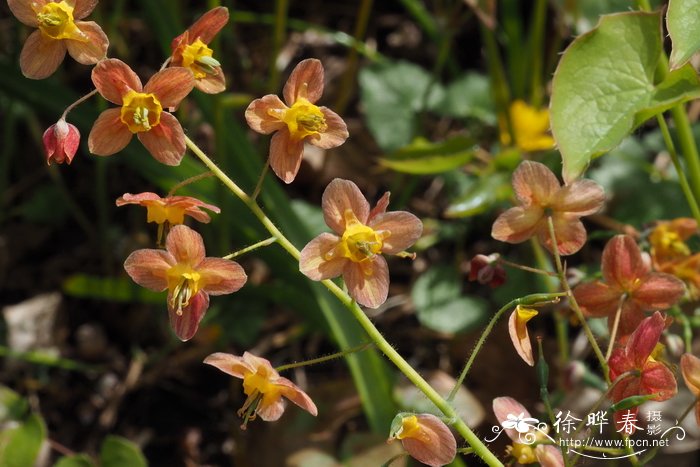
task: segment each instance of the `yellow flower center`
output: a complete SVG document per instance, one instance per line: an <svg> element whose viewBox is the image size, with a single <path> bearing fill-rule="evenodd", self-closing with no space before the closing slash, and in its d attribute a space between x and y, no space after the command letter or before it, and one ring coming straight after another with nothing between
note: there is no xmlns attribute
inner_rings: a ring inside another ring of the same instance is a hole
<svg viewBox="0 0 700 467"><path fill-rule="evenodd" d="M417 417L415 415L411 415L402 419L402 425L396 433L395 438L401 440L407 438L412 438L428 444L431 441L429 436L422 427L418 421Z"/></svg>
<svg viewBox="0 0 700 467"><path fill-rule="evenodd" d="M167 222L172 225L176 225L184 223L185 207L168 205L160 201L155 201L146 205L147 209L147 222L153 222L160 224Z"/></svg>
<svg viewBox="0 0 700 467"><path fill-rule="evenodd" d="M368 260L377 254L381 253L383 246L383 240L388 237L389 233L382 231L378 232L360 222L356 217L352 210L348 209L344 214L346 225L345 230L339 244L334 251L330 252L331 257L337 253L346 258L358 263Z"/></svg>
<svg viewBox="0 0 700 467"><path fill-rule="evenodd" d="M136 133L149 131L160 123L160 115L162 111L162 105L154 94L150 93L141 93L133 90L130 90L123 98L123 103L121 111L121 121L126 124L132 133Z"/></svg>
<svg viewBox="0 0 700 467"><path fill-rule="evenodd" d="M193 72L195 79L200 79L210 75L216 74L216 67L220 66L220 63L212 57L214 51L198 38L197 40L185 47L182 53L182 66L189 69Z"/></svg>
<svg viewBox="0 0 700 467"><path fill-rule="evenodd" d="M177 315L182 315L182 309L189 305L191 298L197 294L204 285L200 274L188 264L178 263L169 269L166 273L168 288L172 292L171 306L176 309Z"/></svg>
<svg viewBox="0 0 700 467"><path fill-rule="evenodd" d="M293 139L300 140L308 136L318 134L327 130L327 126L324 115L318 106L311 104L306 98L299 98L289 109L279 112L272 111L271 115L279 118L286 124Z"/></svg>
<svg viewBox="0 0 700 467"><path fill-rule="evenodd" d="M87 42L88 38L75 24L73 16L73 7L66 3L66 1L62 1L57 3L53 2L46 4L38 10L35 10L39 29L47 36L53 39L67 39L78 40L82 42Z"/></svg>
<svg viewBox="0 0 700 467"><path fill-rule="evenodd" d="M513 456L519 464L529 464L533 463L538 462L535 453L533 446L516 442L515 441L512 445L507 447L507 452Z"/></svg>
<svg viewBox="0 0 700 467"><path fill-rule="evenodd" d="M663 251L669 251L684 256L690 255L690 250L686 243L681 238L677 232L665 229L661 229L661 232L652 239L656 241Z"/></svg>

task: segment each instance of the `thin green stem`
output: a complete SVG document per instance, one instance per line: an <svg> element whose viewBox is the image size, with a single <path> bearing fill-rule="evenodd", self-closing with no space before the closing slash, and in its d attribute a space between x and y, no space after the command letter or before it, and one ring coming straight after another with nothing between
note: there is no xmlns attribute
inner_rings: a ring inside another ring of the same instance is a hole
<svg viewBox="0 0 700 467"><path fill-rule="evenodd" d="M534 268L516 263L509 261L499 257L498 262L499 262L505 265L525 271L530 272L537 274L557 277L557 273L551 271L547 271L543 269Z"/></svg>
<svg viewBox="0 0 700 467"><path fill-rule="evenodd" d="M180 182L172 187L168 192L167 196L171 196L175 194L178 190L188 185L209 177L214 176L214 174L210 171L198 175L190 177Z"/></svg>
<svg viewBox="0 0 700 467"><path fill-rule="evenodd" d="M269 157L266 161L254 190L251 197L254 201L261 191L264 180L269 170L270 166Z"/></svg>
<svg viewBox="0 0 700 467"><path fill-rule="evenodd" d="M66 117L68 113L83 102L85 101L94 95L98 93L97 89L93 90L87 94L81 97L66 108L61 116L61 119L65 120Z"/></svg>
<svg viewBox="0 0 700 467"><path fill-rule="evenodd" d="M694 408L696 404L700 404L700 395L695 398L695 399L683 412L679 417L677 420L677 424L679 424Z"/></svg>
<svg viewBox="0 0 700 467"><path fill-rule="evenodd" d="M548 215L548 225L554 259L562 288L564 289L569 299L570 304L582 326L589 342L598 360L607 383L610 383L608 367L607 362L572 292L566 276L558 249L558 245L552 217Z"/></svg>
<svg viewBox="0 0 700 467"><path fill-rule="evenodd" d="M255 250L259 248L267 246L277 242L277 238L274 236L258 242L242 249L238 250L223 257L223 259L229 260Z"/></svg>
<svg viewBox="0 0 700 467"><path fill-rule="evenodd" d="M677 174L681 188L685 196L692 213L699 225L700 223L700 209L689 184L684 171L677 154L674 143L672 139L666 122L662 115L657 115L657 120L666 146Z"/></svg>
<svg viewBox="0 0 700 467"><path fill-rule="evenodd" d="M543 58L544 52L543 47L546 22L547 0L536 0L531 23L530 32L530 63L528 67L531 69L530 96L530 104L537 108L541 107L543 94L542 76L544 75L544 62Z"/></svg>
<svg viewBox="0 0 700 467"><path fill-rule="evenodd" d="M322 363L339 358L343 357L347 355L365 350L374 345L374 342L367 342L358 346L339 352L309 360L283 365L276 368L276 371L280 372L291 369Z"/></svg>
<svg viewBox="0 0 700 467"><path fill-rule="evenodd" d="M501 462L482 442L457 414L450 404L441 397L420 375L386 340L363 311L350 296L331 280L324 280L320 282L347 307L371 340L402 373L437 406L445 416L454 421L453 426L474 449L476 454L489 465L496 466L502 466ZM215 175L226 187L246 205L268 231L291 256L298 261L300 257L300 252L284 235L265 214L256 202L250 197L231 179L222 171L216 165L195 143L186 136L186 143L189 148Z"/></svg>
<svg viewBox="0 0 700 467"><path fill-rule="evenodd" d="M457 391L462 385L473 363L499 318L507 311L519 305L525 305L534 306L539 304L550 303L567 294L563 293L538 293L515 299L509 302L496 312L482 333L463 369L454 387L447 397L447 401L452 401L456 395Z"/></svg>
<svg viewBox="0 0 700 467"><path fill-rule="evenodd" d="M289 4L288 0L276 0L275 5L275 16L273 34L273 43L272 52L270 58L270 72L268 84L268 89L272 94L276 91L279 84L279 70L277 64L277 60L285 37L287 25L287 15Z"/></svg>
<svg viewBox="0 0 700 467"><path fill-rule="evenodd" d="M348 52L346 70L340 84L340 89L334 107L334 111L340 115L344 114L353 92L356 73L357 73L359 54L357 49L351 48ZM361 0L356 16L355 28L353 34L353 38L358 42L362 42L365 36L373 5L373 0Z"/></svg>
<svg viewBox="0 0 700 467"><path fill-rule="evenodd" d="M618 330L623 307L625 302L627 298L626 294L623 294L619 301L619 304L615 316L612 329L610 335L610 340L606 354L605 359L607 362L611 355L615 342Z"/></svg>

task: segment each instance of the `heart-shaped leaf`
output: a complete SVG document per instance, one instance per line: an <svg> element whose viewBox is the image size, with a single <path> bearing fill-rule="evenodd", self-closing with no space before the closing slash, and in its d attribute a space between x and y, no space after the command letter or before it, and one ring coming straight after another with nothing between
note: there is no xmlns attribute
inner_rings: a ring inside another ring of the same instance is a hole
<svg viewBox="0 0 700 467"><path fill-rule="evenodd" d="M700 0L670 0L666 19L668 31L672 41L672 51L670 57L670 65L673 70L681 66L689 60L693 53L700 49Z"/></svg>

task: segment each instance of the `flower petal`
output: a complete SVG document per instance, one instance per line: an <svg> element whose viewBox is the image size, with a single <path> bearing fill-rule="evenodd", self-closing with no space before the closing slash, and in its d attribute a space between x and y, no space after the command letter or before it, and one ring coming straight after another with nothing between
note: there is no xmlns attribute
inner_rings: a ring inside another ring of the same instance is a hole
<svg viewBox="0 0 700 467"><path fill-rule="evenodd" d="M410 437L403 438L401 441L403 446L412 457L420 462L433 467L440 467L451 463L456 458L456 441L454 436L444 422L434 415L430 414L418 414L416 417L422 433L427 436L429 441Z"/></svg>
<svg viewBox="0 0 700 467"><path fill-rule="evenodd" d="M145 201L158 201L164 199L155 193L149 192L143 192L136 194L126 193L120 197L116 201L116 206L120 207L129 204L140 204Z"/></svg>
<svg viewBox="0 0 700 467"><path fill-rule="evenodd" d="M602 207L605 200L605 194L602 187L594 181L586 179L587 180L578 180L571 184L563 187L558 191L554 197L552 207L555 210L565 212L574 213L578 216L586 216L598 212Z"/></svg>
<svg viewBox="0 0 700 467"><path fill-rule="evenodd" d="M226 90L226 82L225 75L220 67L214 67L214 71L212 74L208 74L204 77L195 80L194 86L202 92L209 94L217 94Z"/></svg>
<svg viewBox="0 0 700 467"><path fill-rule="evenodd" d="M229 17L229 13L227 7L216 7L206 12L188 28L187 32L189 37L189 42L192 43L199 39L206 44L209 44L225 25L228 21ZM173 44L176 44L174 39Z"/></svg>
<svg viewBox="0 0 700 467"><path fill-rule="evenodd" d="M324 149L330 149L342 145L349 136L346 124L343 119L334 112L325 107L320 107L321 112L324 114L327 129L323 132L308 138L309 143Z"/></svg>
<svg viewBox="0 0 700 467"><path fill-rule="evenodd" d="M274 384L279 387L281 394L288 399L301 408L305 410L315 417L318 413L317 407L309 396L291 381L283 377L281 377L275 381Z"/></svg>
<svg viewBox="0 0 700 467"><path fill-rule="evenodd" d="M591 317L602 317L614 315L618 307L622 292L619 290L599 281L580 284L573 291L575 299L584 315Z"/></svg>
<svg viewBox="0 0 700 467"><path fill-rule="evenodd" d="M160 124L152 128L150 131L138 133L137 137L156 160L166 165L173 166L179 165L186 150L185 136L182 128L176 117L171 114L166 112L162 112L160 118Z"/></svg>
<svg viewBox="0 0 700 467"><path fill-rule="evenodd" d="M672 371L664 364L660 362L650 362L645 364L642 370L641 377L640 388L644 394L658 394L653 400L658 401L662 401L667 400L676 395L677 391L677 385L675 377Z"/></svg>
<svg viewBox="0 0 700 467"><path fill-rule="evenodd" d="M623 342L636 330L645 318L645 315L641 308L638 306L636 301L630 300L626 300L622 309L617 333L618 341ZM608 316L608 327L611 331L613 329L616 310Z"/></svg>
<svg viewBox="0 0 700 467"><path fill-rule="evenodd" d="M376 231L386 231L391 234L383 240L382 253L391 254L396 254L407 249L415 243L421 236L423 227L422 222L414 215L405 211L396 211L377 215L368 225Z"/></svg>
<svg viewBox="0 0 700 467"><path fill-rule="evenodd" d="M105 111L100 114L94 124L88 137L88 145L89 151L93 154L101 156L108 156L120 151L126 147L132 138L133 134L129 130L127 126L121 121L120 109L114 108Z"/></svg>
<svg viewBox="0 0 700 467"><path fill-rule="evenodd" d="M123 101L123 96L127 94L130 89L138 92L142 92L142 84L139 78L130 67L120 60L116 59L107 59L99 62L92 70L92 80L99 93L106 99L111 102L118 105L122 105Z"/></svg>
<svg viewBox="0 0 700 467"><path fill-rule="evenodd" d="M274 395L268 394L264 394L262 399L257 407L256 412L262 420L270 422L278 420L284 412L286 404L279 394Z"/></svg>
<svg viewBox="0 0 700 467"><path fill-rule="evenodd" d="M124 267L128 275L138 284L143 287L156 291L164 291L167 287L167 272L175 263L175 259L168 252L158 249L143 249L132 252L125 261Z"/></svg>
<svg viewBox="0 0 700 467"><path fill-rule="evenodd" d="M514 347L519 356L530 366L534 366L534 360L531 343L527 327L527 322L538 313L528 309L522 308L519 305L511 314L509 318L508 328L510 337Z"/></svg>
<svg viewBox="0 0 700 467"><path fill-rule="evenodd" d="M201 235L192 229L184 225L176 225L170 231L166 239L166 249L175 259L177 263L188 263L195 267L201 263L205 257L205 248Z"/></svg>
<svg viewBox="0 0 700 467"><path fill-rule="evenodd" d="M20 66L22 74L26 77L32 79L42 79L47 77L54 73L65 57L66 50L66 46L62 40L51 39L43 34L40 30L35 30L27 39L22 49L20 56Z"/></svg>
<svg viewBox="0 0 700 467"><path fill-rule="evenodd" d="M648 273L648 268L644 263L641 253L637 244L632 237L625 235L617 235L609 240L603 251L601 265L602 263L602 275L606 282L622 290L627 290L632 289L636 280L643 277Z"/></svg>
<svg viewBox="0 0 700 467"><path fill-rule="evenodd" d="M331 233L323 233L313 239L302 249L299 262L299 268L302 273L311 279L318 281L333 278L342 274L348 259L341 256L334 256L326 260L326 255L333 251L339 242L339 238Z"/></svg>
<svg viewBox="0 0 700 467"><path fill-rule="evenodd" d="M528 208L520 207L513 207L504 212L497 218L492 227L492 237L497 240L510 243L520 243L532 237L540 227L544 213L542 209L537 206L533 206Z"/></svg>
<svg viewBox="0 0 700 467"><path fill-rule="evenodd" d="M193 89L195 82L193 74L189 69L180 67L167 68L154 74L144 87L144 93L153 93L158 99L164 108L177 107L184 97L188 95Z"/></svg>
<svg viewBox="0 0 700 467"><path fill-rule="evenodd" d="M510 418L516 417L521 419L524 418L531 418L530 414L526 408L516 400L510 397L505 396L503 397L498 397L494 399L492 405L494 413L500 425ZM515 429L507 428L505 430L510 439L514 441L519 441L519 434Z"/></svg>
<svg viewBox="0 0 700 467"><path fill-rule="evenodd" d="M202 289L211 295L219 295L232 293L239 290L246 282L247 276L241 266L237 263L233 261L220 258L206 258L198 265L197 270L201 276L204 285Z"/></svg>
<svg viewBox="0 0 700 467"><path fill-rule="evenodd" d="M564 462L561 450L551 445L538 445L535 449L535 455L541 467L564 467Z"/></svg>
<svg viewBox="0 0 700 467"><path fill-rule="evenodd" d="M214 366L223 372L235 377L243 379L247 373L254 373L255 371L242 357L233 355L232 354L217 352L219 353L214 353L206 357L203 363Z"/></svg>
<svg viewBox="0 0 700 467"><path fill-rule="evenodd" d="M625 350L627 355L634 363L636 368L641 369L658 343L661 335L665 327L665 318L661 313L657 311L650 317L644 319L636 330L632 334L626 344Z"/></svg>
<svg viewBox="0 0 700 467"><path fill-rule="evenodd" d="M246 351L243 356L244 361L253 369L253 372L260 373L268 376L273 379L279 378L279 374L272 366L269 360L262 357L259 357L251 353Z"/></svg>
<svg viewBox="0 0 700 467"><path fill-rule="evenodd" d="M294 180L298 172L303 156L304 144L302 140L298 140L291 138L289 131L284 127L274 135L271 140L269 155L269 162L272 169L281 180L288 184Z"/></svg>
<svg viewBox="0 0 700 467"><path fill-rule="evenodd" d="M181 310L181 314L178 314L177 311L168 305L169 318L171 327L180 340L184 342L192 338L197 332L199 325L205 314L209 306L209 297L205 292L200 291L190 299L189 304ZM171 302L169 294L167 303Z"/></svg>
<svg viewBox="0 0 700 467"><path fill-rule="evenodd" d="M581 221L575 216L559 213L554 213L553 218L553 226L557 243L557 248L560 255L570 255L579 251L585 243L587 235L584 227ZM546 219L543 226L539 229L538 234L541 243L551 252L553 252L552 240Z"/></svg>
<svg viewBox="0 0 700 467"><path fill-rule="evenodd" d="M683 378L687 387L696 397L700 396L700 358L688 353L681 355L680 366Z"/></svg>
<svg viewBox="0 0 700 467"><path fill-rule="evenodd" d="M677 278L669 274L659 273L650 273L644 277L638 287L632 294L635 301L646 311L667 309L674 305L683 295L685 291L685 286L683 282Z"/></svg>
<svg viewBox="0 0 700 467"><path fill-rule="evenodd" d="M276 111L284 112L288 109L280 99L275 95L270 94L254 100L250 103L245 112L245 117L250 128L259 133L268 134L283 128L287 125L278 118L272 115Z"/></svg>
<svg viewBox="0 0 700 467"><path fill-rule="evenodd" d="M524 207L535 206L543 207L553 201L553 196L560 190L561 186L556 177L548 167L538 162L530 161L523 161L515 170L512 177L512 183L517 198L522 203Z"/></svg>
<svg viewBox="0 0 700 467"><path fill-rule="evenodd" d="M89 40L83 41L67 39L65 43L68 52L73 59L82 64L89 65L94 64L106 57L109 41L105 33L97 23L91 21L89 22L77 22L76 24L82 33L86 35Z"/></svg>
<svg viewBox="0 0 700 467"><path fill-rule="evenodd" d="M368 216L367 223L371 224L374 218L381 214L385 213L389 204L390 198L390 192L385 192L383 196L378 200L374 208L372 208Z"/></svg>
<svg viewBox="0 0 700 467"><path fill-rule="evenodd" d="M307 59L298 63L291 74L283 89L283 95L286 103L290 106L294 104L299 98L306 98L310 103L314 103L322 96L324 85L324 70L320 61L316 59Z"/></svg>
<svg viewBox="0 0 700 467"><path fill-rule="evenodd" d="M389 279L388 267L385 259L381 255L377 255L368 260L372 264L360 266L360 263L348 262L344 268L343 277L347 285L349 294L360 304L373 309L378 307L386 301L388 295Z"/></svg>
<svg viewBox="0 0 700 467"><path fill-rule="evenodd" d="M43 7L49 0L41 0L30 2L26 0L8 0L7 3L12 13L19 21L28 26L33 27L37 27L38 25L37 14L33 7L39 9Z"/></svg>
<svg viewBox="0 0 700 467"><path fill-rule="evenodd" d="M326 224L341 236L345 230L345 211L350 209L361 223L366 223L369 215L369 204L355 183L351 181L337 178L329 183L322 196L322 208Z"/></svg>
<svg viewBox="0 0 700 467"><path fill-rule="evenodd" d="M84 18L92 12L96 6L99 0L75 0L73 8L74 8L73 13L74 19L79 20Z"/></svg>

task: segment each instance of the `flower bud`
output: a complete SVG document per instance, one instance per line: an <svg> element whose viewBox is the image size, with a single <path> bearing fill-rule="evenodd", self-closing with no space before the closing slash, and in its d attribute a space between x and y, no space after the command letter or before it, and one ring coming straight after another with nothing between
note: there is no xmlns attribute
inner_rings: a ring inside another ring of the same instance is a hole
<svg viewBox="0 0 700 467"><path fill-rule="evenodd" d="M503 284L506 280L506 273L502 266L498 262L499 254L494 254L487 256L478 253L470 262L469 281L477 281L481 284L485 285L487 284L494 288Z"/></svg>
<svg viewBox="0 0 700 467"><path fill-rule="evenodd" d="M395 439L399 439L406 450L413 458L432 467L439 467L451 463L456 455L456 440L447 425L437 417L431 414L422 414L400 413L394 418L392 423L389 442Z"/></svg>
<svg viewBox="0 0 700 467"><path fill-rule="evenodd" d="M77 128L73 124L68 124L62 117L57 123L49 127L43 134L43 141L47 162L50 166L52 160L59 164L65 162L70 164L77 151L80 140L80 134Z"/></svg>

